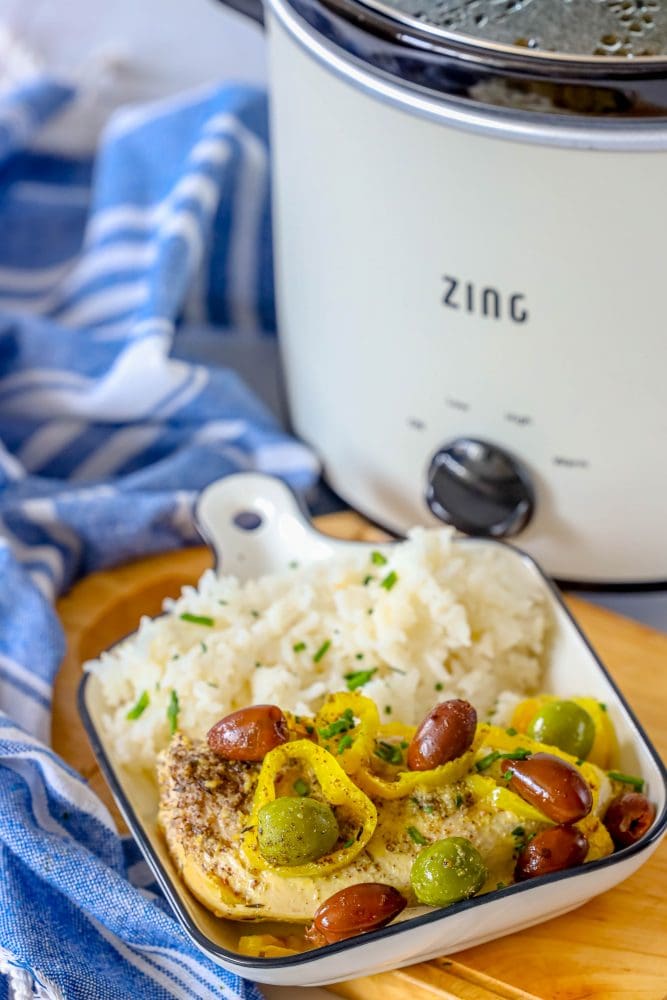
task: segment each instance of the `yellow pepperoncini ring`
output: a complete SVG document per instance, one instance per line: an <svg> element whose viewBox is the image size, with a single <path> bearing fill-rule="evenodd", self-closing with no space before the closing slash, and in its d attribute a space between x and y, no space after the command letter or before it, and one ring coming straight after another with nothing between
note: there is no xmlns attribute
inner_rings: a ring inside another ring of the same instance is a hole
<svg viewBox="0 0 667 1000"><path fill-rule="evenodd" d="M602 769L607 770L614 767L618 763L619 750L618 741L614 727L606 708L594 698L577 696L570 699L588 712L592 719L595 727L595 737L593 745L586 759L590 763L598 765Z"/></svg>
<svg viewBox="0 0 667 1000"><path fill-rule="evenodd" d="M477 774L470 774L464 781L466 789L471 792L477 802L487 801L496 809L509 811L525 822L540 823L544 828L555 826L554 822L509 789L497 785L492 778ZM588 851L585 859L586 863L605 857L613 853L614 846L608 831L593 809L586 817L574 825L586 836L588 843Z"/></svg>
<svg viewBox="0 0 667 1000"><path fill-rule="evenodd" d="M465 788L471 792L476 801L481 802L486 801L498 811L508 811L527 822L535 822L550 826L554 825L552 821L541 812L508 788L500 786L490 777L486 777L480 774L471 773L464 780Z"/></svg>
<svg viewBox="0 0 667 1000"><path fill-rule="evenodd" d="M413 725L409 725L398 721L394 721L381 724L378 731L382 737L399 737L409 742L417 731L417 727Z"/></svg>
<svg viewBox="0 0 667 1000"><path fill-rule="evenodd" d="M546 745L538 742L524 734L512 735L502 728L484 723L478 726L478 732L481 738L480 743L482 752L477 764L490 751L510 752L520 749L528 751L532 754L541 753L548 753L564 760L576 767L591 789L593 801L592 814L596 811L602 787L604 782L609 783L606 775L598 766L587 761L577 763L578 759L559 748ZM511 760L499 760L504 770L511 767Z"/></svg>
<svg viewBox="0 0 667 1000"><path fill-rule="evenodd" d="M512 735L500 727L484 724L478 729L485 730L482 758L490 750L510 752L519 748L535 753L545 752L561 758L576 767L591 789L592 797L592 808L588 815L574 824L587 838L589 847L585 862L589 862L613 853L613 843L598 814L600 798L609 794L610 783L608 777L598 765L588 761L577 764L577 758L555 747L544 745L523 734ZM485 783L487 796L500 808L506 808L528 820L534 819L549 825L554 824L539 811L525 802L508 788L498 784L493 777L472 774L466 779L466 783L477 797L486 790L479 782L480 777ZM503 768L511 767L511 760L500 760ZM486 781L496 785L495 794Z"/></svg>
<svg viewBox="0 0 667 1000"><path fill-rule="evenodd" d="M238 949L240 953L248 956L269 958L290 956L299 953L303 948L303 942L292 936L285 939L279 938L269 934L257 934L255 935L244 935L239 938ZM289 946L294 943L294 947ZM297 947L300 943L301 948Z"/></svg>
<svg viewBox="0 0 667 1000"><path fill-rule="evenodd" d="M285 877L312 876L316 877L331 873L351 863L364 849L374 832L377 822L377 811L370 799L351 781L332 754L307 739L283 744L273 749L265 756L256 786L251 817L242 844L244 854L253 868L272 871ZM283 772L300 760L311 770L318 782L324 799L332 806L344 807L358 825L356 837L353 842L334 850L315 861L293 866L277 866L269 864L262 856L259 850L257 835L259 813L263 806L276 799L276 783Z"/></svg>
<svg viewBox="0 0 667 1000"><path fill-rule="evenodd" d="M394 800L406 797L419 788L435 788L461 780L470 771L481 736L477 733L470 749L457 758L435 768L422 771L411 771L405 769L404 759L392 766L392 761L382 757L382 770L387 777L373 769L373 760L383 745L391 745L391 737L402 736L402 742L408 744L414 733L414 727L404 727L399 723L392 723L380 727L374 757L369 759L368 766L359 770L355 775L355 782L372 798Z"/></svg>
<svg viewBox="0 0 667 1000"><path fill-rule="evenodd" d="M366 763L373 749L374 739L380 725L378 710L374 702L357 692L340 692L330 695L324 702L315 719L315 730L319 743L333 755L346 773L353 775Z"/></svg>
<svg viewBox="0 0 667 1000"><path fill-rule="evenodd" d="M605 707L595 698L577 696L566 699L582 707L591 717L595 730L595 737L592 748L586 758L588 762L595 764L606 770L615 766L618 756L618 743L613 724ZM536 714L547 702L561 700L556 695L540 695L520 702L515 708L511 725L520 732L525 733Z"/></svg>

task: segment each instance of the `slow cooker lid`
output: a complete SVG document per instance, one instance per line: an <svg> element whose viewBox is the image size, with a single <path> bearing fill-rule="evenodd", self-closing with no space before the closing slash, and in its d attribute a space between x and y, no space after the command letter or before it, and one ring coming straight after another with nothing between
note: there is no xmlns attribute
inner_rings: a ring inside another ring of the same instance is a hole
<svg viewBox="0 0 667 1000"><path fill-rule="evenodd" d="M653 18L653 37L665 40L665 53L647 54L637 46L632 54L561 51L538 47L557 40L583 51L587 31L599 11L608 17L635 12L660 0L502 0L425 0L284 0L310 27L358 65L415 90L458 102L463 115L468 107L517 116L526 124L558 116L571 123L600 124L631 122L634 131L642 127L667 127L667 7L643 12ZM543 25L539 39L533 31L531 45L518 32L529 26ZM468 30L474 22L478 35L452 29L452 25ZM579 15L585 10L595 12L588 22ZM587 144L580 136L576 145ZM484 20L489 10L495 15Z"/></svg>
<svg viewBox="0 0 667 1000"><path fill-rule="evenodd" d="M630 60L652 60L667 56L667 4L657 0L361 0L362 5L395 18L407 26L411 25L448 41L467 42L478 49L487 49L497 55L500 49L519 51L589 61L592 57L623 62Z"/></svg>

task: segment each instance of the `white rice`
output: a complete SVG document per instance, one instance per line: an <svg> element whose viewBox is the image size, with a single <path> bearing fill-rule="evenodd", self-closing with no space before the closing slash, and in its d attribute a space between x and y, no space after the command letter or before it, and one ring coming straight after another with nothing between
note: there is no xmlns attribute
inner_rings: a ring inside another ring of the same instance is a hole
<svg viewBox="0 0 667 1000"><path fill-rule="evenodd" d="M383 719L417 723L438 700L463 696L475 705L479 715L504 722L516 699L537 689L542 675L548 637L548 610L541 586L510 553L499 549L452 543L452 531L415 529L404 543L380 547L388 563L378 566L365 551L244 582L206 572L196 588L186 587L177 601L167 600L163 617L143 619L137 632L85 667L100 676L104 705L104 725L121 761L133 769L152 769L158 752L170 741L169 707L177 693L179 728L192 738L202 737L217 720L233 710L255 703L272 703L301 714L314 713L328 692L347 689L345 675L362 669L377 671L360 690L375 701ZM146 692L149 704L138 718L128 720L127 713ZM214 619L213 627L182 620L183 613ZM381 585L390 573L397 575L393 587Z"/></svg>

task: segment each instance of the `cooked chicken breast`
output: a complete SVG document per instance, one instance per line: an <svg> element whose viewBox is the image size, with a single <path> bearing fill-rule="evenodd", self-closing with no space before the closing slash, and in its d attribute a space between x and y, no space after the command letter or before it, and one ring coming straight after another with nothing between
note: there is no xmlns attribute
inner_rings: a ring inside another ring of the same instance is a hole
<svg viewBox="0 0 667 1000"><path fill-rule="evenodd" d="M488 799L476 800L465 781L430 789L420 789L409 798L377 802L378 816L377 828L366 847L349 866L321 877L285 877L270 870L252 870L241 848L261 764L227 761L212 752L205 741L193 742L177 733L157 761L160 796L159 821L171 854L185 882L197 898L216 914L240 920L276 920L303 923L310 921L319 905L336 891L352 884L371 881L391 884L415 904L410 882L411 866L422 845L452 835L469 839L481 853L489 873L483 892L511 882L517 852L526 837L546 826L493 805Z"/></svg>

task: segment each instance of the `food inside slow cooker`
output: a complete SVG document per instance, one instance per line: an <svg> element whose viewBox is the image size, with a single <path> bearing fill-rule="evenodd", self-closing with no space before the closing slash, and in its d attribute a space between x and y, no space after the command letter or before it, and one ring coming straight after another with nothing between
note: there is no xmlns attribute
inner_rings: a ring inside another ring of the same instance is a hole
<svg viewBox="0 0 667 1000"><path fill-rule="evenodd" d="M376 705L357 690L332 693L315 716L297 716L274 705L255 705L216 722L205 738L191 739L177 731L158 759L161 828L180 874L194 895L216 914L242 921L280 921L284 929L241 936L241 950L259 956L285 955L382 928L391 922L594 861L642 838L653 822L656 810L644 794L642 779L616 772L617 738L605 707L592 698L561 699L545 694L518 703L509 727L478 721L474 707L464 699L449 699L434 706L417 728L395 720L382 722Z"/></svg>
<svg viewBox="0 0 667 1000"><path fill-rule="evenodd" d="M393 0L391 6L428 24L453 32L503 44L559 53L634 58L660 55L667 53L667 11L660 0L516 0L512 2L493 0Z"/></svg>

